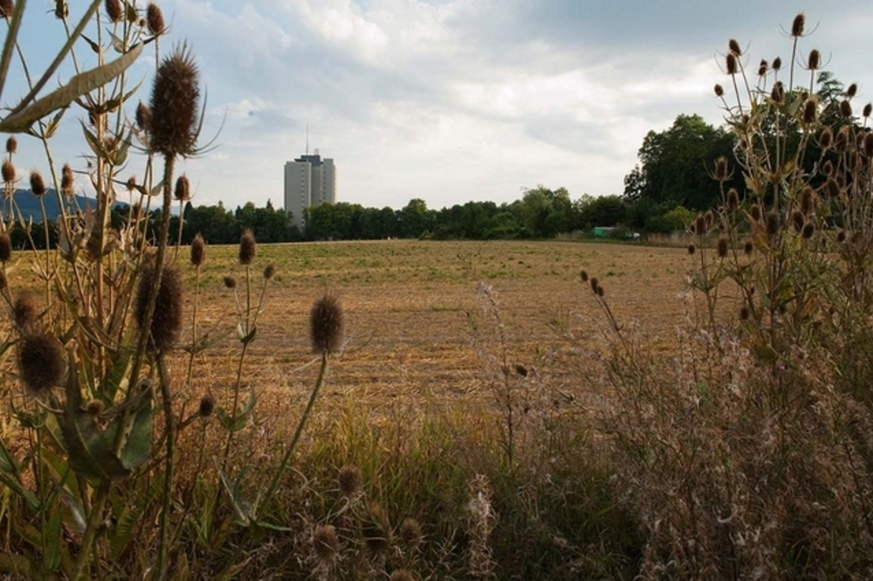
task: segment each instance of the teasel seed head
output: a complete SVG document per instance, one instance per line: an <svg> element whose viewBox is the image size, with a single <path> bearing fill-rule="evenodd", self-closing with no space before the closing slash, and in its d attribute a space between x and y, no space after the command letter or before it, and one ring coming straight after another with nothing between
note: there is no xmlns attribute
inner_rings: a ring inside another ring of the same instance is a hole
<svg viewBox="0 0 873 581"><path fill-rule="evenodd" d="M768 62L764 59L762 59L759 64L759 67L757 73L759 77L762 77L766 75L769 69L769 67Z"/></svg>
<svg viewBox="0 0 873 581"><path fill-rule="evenodd" d="M210 395L206 395L201 398L199 403L198 410L198 415L205 418L211 416L214 411L215 406L215 402L214 398Z"/></svg>
<svg viewBox="0 0 873 581"><path fill-rule="evenodd" d="M820 52L816 49L812 49L810 52L807 63L807 67L810 71L814 71L820 68L821 64L821 56Z"/></svg>
<svg viewBox="0 0 873 581"><path fill-rule="evenodd" d="M74 176L71 168L68 164L64 164L62 171L61 182L60 186L62 194L69 197L73 195L74 183Z"/></svg>
<svg viewBox="0 0 873 581"><path fill-rule="evenodd" d="M137 181L136 176L130 176L125 184L125 186L128 192L133 192L137 187Z"/></svg>
<svg viewBox="0 0 873 581"><path fill-rule="evenodd" d="M822 150L826 151L830 148L833 143L833 132L831 127L826 127L822 132L819 138L819 144Z"/></svg>
<svg viewBox="0 0 873 581"><path fill-rule="evenodd" d="M223 278L223 282L224 286L228 289L234 289L236 286L236 279L233 277L229 275L225 275Z"/></svg>
<svg viewBox="0 0 873 581"><path fill-rule="evenodd" d="M784 100L784 86L781 81L777 81L773 86L771 90L771 100L780 105Z"/></svg>
<svg viewBox="0 0 873 581"><path fill-rule="evenodd" d="M589 285L592 291L596 294L597 289L600 286L598 278L592 276L589 280Z"/></svg>
<svg viewBox="0 0 873 581"><path fill-rule="evenodd" d="M749 319L751 315L751 314L750 310L748 306L745 305L740 308L739 315L740 320L745 321Z"/></svg>
<svg viewBox="0 0 873 581"><path fill-rule="evenodd" d="M727 195L727 204L730 211L736 210L739 206L740 201L738 191L734 188L730 188Z"/></svg>
<svg viewBox="0 0 873 581"><path fill-rule="evenodd" d="M838 131L835 137L834 143L834 147L838 153L842 153L846 151L849 141L849 130L848 126L842 126Z"/></svg>
<svg viewBox="0 0 873 581"><path fill-rule="evenodd" d="M811 238L814 234L815 230L815 226L812 222L808 222L802 227L801 234L802 238L807 240Z"/></svg>
<svg viewBox="0 0 873 581"><path fill-rule="evenodd" d="M696 251L696 246L692 243L687 246L687 253L690 255L694 255Z"/></svg>
<svg viewBox="0 0 873 581"><path fill-rule="evenodd" d="M800 210L804 215L808 215L812 212L815 199L813 187L807 185L801 193L800 198Z"/></svg>
<svg viewBox="0 0 873 581"><path fill-rule="evenodd" d="M779 231L780 223L779 215L775 212L771 211L766 216L766 232L768 236L772 237L776 235Z"/></svg>
<svg viewBox="0 0 873 581"><path fill-rule="evenodd" d="M514 369L517 375L521 377L527 377L529 373L528 368L522 364L518 363L514 364Z"/></svg>
<svg viewBox="0 0 873 581"><path fill-rule="evenodd" d="M331 563L338 553L339 543L338 536L334 527L330 525L325 525L319 524L314 528L312 541L315 554L322 563Z"/></svg>
<svg viewBox="0 0 873 581"><path fill-rule="evenodd" d="M205 263L206 253L205 243L200 233L195 235L192 241L190 249L190 262L195 267L200 267Z"/></svg>
<svg viewBox="0 0 873 581"><path fill-rule="evenodd" d="M753 222L760 222L762 218L762 211L760 206L756 204L751 207L750 212L750 216Z"/></svg>
<svg viewBox="0 0 873 581"><path fill-rule="evenodd" d="M404 519L400 527L400 540L407 548L414 549L418 547L421 544L423 537L422 529L420 523L414 518L409 517Z"/></svg>
<svg viewBox="0 0 873 581"><path fill-rule="evenodd" d="M184 202L190 200L190 182L186 174L182 174L177 178L174 190L174 197L177 201Z"/></svg>
<svg viewBox="0 0 873 581"><path fill-rule="evenodd" d="M599 286L595 289L595 293L598 297L603 298L605 293L603 286Z"/></svg>
<svg viewBox="0 0 873 581"><path fill-rule="evenodd" d="M151 114L147 105L140 101L135 112L135 122L138 128L143 131L148 131L150 128Z"/></svg>
<svg viewBox="0 0 873 581"><path fill-rule="evenodd" d="M68 17L69 13L69 8L68 3L64 0L54 0L55 5L54 14L56 18L60 20L64 20Z"/></svg>
<svg viewBox="0 0 873 581"><path fill-rule="evenodd" d="M839 108L841 116L845 118L852 118L852 108L850 102L847 100L842 100L840 104Z"/></svg>
<svg viewBox="0 0 873 581"><path fill-rule="evenodd" d="M774 71L777 71L781 69L782 65L782 61L780 57L776 57L773 61L771 66Z"/></svg>
<svg viewBox="0 0 873 581"><path fill-rule="evenodd" d="M26 333L18 343L18 366L21 379L24 385L31 394L38 394L60 383L64 376L66 368L63 346L57 338L46 332Z"/></svg>
<svg viewBox="0 0 873 581"><path fill-rule="evenodd" d="M147 5L146 12L146 21L149 32L154 36L159 36L165 32L165 26L162 11L155 3L151 2Z"/></svg>
<svg viewBox="0 0 873 581"><path fill-rule="evenodd" d="M805 15L802 11L795 16L792 24L791 35L792 37L797 38L801 37L803 35L805 23Z"/></svg>
<svg viewBox="0 0 873 581"><path fill-rule="evenodd" d="M856 96L858 87L856 83L851 83L847 89L845 95L848 99L850 99Z"/></svg>
<svg viewBox="0 0 873 581"><path fill-rule="evenodd" d="M749 256L754 252L754 244L750 241L745 241L743 250L746 255Z"/></svg>
<svg viewBox="0 0 873 581"><path fill-rule="evenodd" d="M266 280L271 280L274 276L276 271L275 265L272 261L264 268L263 273L263 278Z"/></svg>
<svg viewBox="0 0 873 581"><path fill-rule="evenodd" d="M44 181L40 173L36 171L32 171L30 175L30 183L31 191L35 197L42 197L47 193L47 189L45 185Z"/></svg>
<svg viewBox="0 0 873 581"><path fill-rule="evenodd" d="M831 160L826 160L822 167L822 170L825 176L829 177L833 175L834 170L834 166Z"/></svg>
<svg viewBox="0 0 873 581"><path fill-rule="evenodd" d="M869 103L864 106L862 113L863 118L869 118L873 112L873 103Z"/></svg>
<svg viewBox="0 0 873 581"><path fill-rule="evenodd" d="M338 483L341 493L348 498L356 496L362 492L363 486L363 479L360 471L356 466L350 465L341 467L338 474Z"/></svg>
<svg viewBox="0 0 873 581"><path fill-rule="evenodd" d="M123 12L120 0L105 0L104 5L105 11L111 22L118 23L122 21L123 17Z"/></svg>
<svg viewBox="0 0 873 581"><path fill-rule="evenodd" d="M13 154L17 153L17 141L14 136L10 136L6 142L6 152L9 154Z"/></svg>
<svg viewBox="0 0 873 581"><path fill-rule="evenodd" d="M416 581L413 575L408 569L397 569L392 571L389 577L389 581Z"/></svg>
<svg viewBox="0 0 873 581"><path fill-rule="evenodd" d="M155 74L150 107L150 150L167 156L189 156L196 153L195 146L199 131L199 102L200 98L199 73L193 58L185 44L175 48L171 54L162 60Z"/></svg>
<svg viewBox="0 0 873 581"><path fill-rule="evenodd" d="M0 17L5 19L11 17L14 10L13 0L0 0Z"/></svg>
<svg viewBox="0 0 873 581"><path fill-rule="evenodd" d="M729 52L737 57L741 56L742 52L739 43L734 39L729 39Z"/></svg>
<svg viewBox="0 0 873 581"><path fill-rule="evenodd" d="M326 293L315 302L310 312L310 340L314 353L331 354L338 352L342 346L344 338L344 312L338 299L334 294Z"/></svg>
<svg viewBox="0 0 873 581"><path fill-rule="evenodd" d="M12 244L10 236L8 231L4 231L0 232L0 262L6 263L10 261L12 257Z"/></svg>
<svg viewBox="0 0 873 581"><path fill-rule="evenodd" d="M239 246L239 263L242 265L250 265L254 260L256 256L257 247L254 235L251 229L245 229L241 236Z"/></svg>
<svg viewBox="0 0 873 581"><path fill-rule="evenodd" d="M8 287L8 283L5 272L1 269L0 270L0 291L5 291Z"/></svg>
<svg viewBox="0 0 873 581"><path fill-rule="evenodd" d="M724 94L724 90L721 84L716 83L714 86L714 92L717 97L721 98Z"/></svg>
<svg viewBox="0 0 873 581"><path fill-rule="evenodd" d="M805 223L805 218L802 212L797 210L792 213L792 221L794 229L799 232L801 231Z"/></svg>
<svg viewBox="0 0 873 581"><path fill-rule="evenodd" d="M176 269L168 265L163 266L153 315L150 322L145 320L149 304L149 294L156 278L157 268L153 261L148 261L140 274L134 313L137 322L141 330L149 333L149 346L157 351L164 352L169 350L175 344L181 328L182 320L182 285L180 277ZM149 328L145 329L145 324L149 324Z"/></svg>
<svg viewBox="0 0 873 581"><path fill-rule="evenodd" d="M873 132L867 132L864 137L864 145L863 150L865 155L868 159L873 157Z"/></svg>
<svg viewBox="0 0 873 581"><path fill-rule="evenodd" d="M39 308L36 301L31 293L26 292L17 296L12 306L12 318L15 325L19 330L24 332L29 329L37 322L39 313Z"/></svg>
<svg viewBox="0 0 873 581"><path fill-rule="evenodd" d="M702 236L706 234L708 230L707 225L707 221L704 215L699 215L695 221L694 226L694 232L698 235Z"/></svg>
<svg viewBox="0 0 873 581"><path fill-rule="evenodd" d="M843 243L845 242L847 238L847 234L845 230L840 230L837 235L836 239L838 243Z"/></svg>
<svg viewBox="0 0 873 581"><path fill-rule="evenodd" d="M719 181L723 181L727 179L728 167L728 162L726 156L720 156L716 161L714 171L714 175L715 179Z"/></svg>
<svg viewBox="0 0 873 581"><path fill-rule="evenodd" d="M804 103L803 114L802 118L803 118L804 123L811 124L815 122L817 115L817 104L815 98L808 98Z"/></svg>
<svg viewBox="0 0 873 581"><path fill-rule="evenodd" d="M383 507L379 503L371 502L361 525L361 531L366 545L371 552L375 554L380 554L387 550L389 545L390 527L387 514Z"/></svg>
<svg viewBox="0 0 873 581"><path fill-rule="evenodd" d="M736 75L738 72L738 63L736 55L732 53L728 53L726 56L726 70L727 74L732 75Z"/></svg>
<svg viewBox="0 0 873 581"><path fill-rule="evenodd" d="M2 163L2 169L0 169L0 173L2 173L2 179L6 184L10 184L16 181L16 172L15 167L11 161L7 159Z"/></svg>
<svg viewBox="0 0 873 581"><path fill-rule="evenodd" d="M717 242L717 253L718 257L722 259L728 257L729 247L728 241L725 237L720 237Z"/></svg>
<svg viewBox="0 0 873 581"><path fill-rule="evenodd" d="M587 270L583 269L580 272L580 278L583 283L585 283L588 281L589 277Z"/></svg>
<svg viewBox="0 0 873 581"><path fill-rule="evenodd" d="M90 417L97 418L104 411L105 405L103 401L99 399L91 399L86 405L85 411Z"/></svg>

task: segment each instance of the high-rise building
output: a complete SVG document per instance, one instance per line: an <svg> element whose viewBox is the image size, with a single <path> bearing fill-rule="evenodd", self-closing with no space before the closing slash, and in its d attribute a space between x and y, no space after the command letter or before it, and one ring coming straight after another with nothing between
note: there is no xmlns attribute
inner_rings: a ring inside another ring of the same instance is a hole
<svg viewBox="0 0 873 581"><path fill-rule="evenodd" d="M317 149L314 154L307 153L292 161L286 162L284 170L284 210L291 213L291 223L303 231L305 226L304 219L304 209L324 203L336 203L336 172L334 160L330 158L322 158Z"/></svg>

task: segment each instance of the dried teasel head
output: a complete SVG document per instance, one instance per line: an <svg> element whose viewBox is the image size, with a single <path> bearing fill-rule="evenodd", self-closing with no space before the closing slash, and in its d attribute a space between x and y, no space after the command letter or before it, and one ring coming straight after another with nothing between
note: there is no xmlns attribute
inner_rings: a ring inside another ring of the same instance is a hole
<svg viewBox="0 0 873 581"><path fill-rule="evenodd" d="M869 159L873 158L873 132L869 132L864 135L863 151L865 156Z"/></svg>
<svg viewBox="0 0 873 581"><path fill-rule="evenodd" d="M381 554L389 548L390 526L387 513L381 505L375 502L371 502L361 525L361 532L365 543L368 549L374 554Z"/></svg>
<svg viewBox="0 0 873 581"><path fill-rule="evenodd" d="M335 353L341 349L344 338L344 313L339 300L334 294L326 293L316 300L310 312L310 340L313 352L327 355Z"/></svg>
<svg viewBox="0 0 873 581"><path fill-rule="evenodd" d="M762 59L759 64L758 70L757 73L759 77L762 77L766 75L769 69L769 65L767 61L764 59Z"/></svg>
<svg viewBox="0 0 873 581"><path fill-rule="evenodd" d="M354 497L361 493L363 488L363 480L361 472L357 466L347 465L339 469L338 476L338 482L339 488L342 494L347 497Z"/></svg>
<svg viewBox="0 0 873 581"><path fill-rule="evenodd" d="M707 233L708 229L707 221L704 215L699 215L696 219L694 225L694 233L701 236L705 235Z"/></svg>
<svg viewBox="0 0 873 581"><path fill-rule="evenodd" d="M724 156L720 156L716 161L714 169L714 175L715 179L719 181L723 181L727 179L728 169L728 159Z"/></svg>
<svg viewBox="0 0 873 581"><path fill-rule="evenodd" d="M401 524L399 534L401 542L408 548L416 548L421 544L423 537L422 529L420 524L415 518L407 517Z"/></svg>
<svg viewBox="0 0 873 581"><path fill-rule="evenodd" d="M838 131L835 137L834 143L834 147L837 152L841 153L845 152L849 144L850 135L848 126L842 126Z"/></svg>
<svg viewBox="0 0 873 581"><path fill-rule="evenodd" d="M6 263L10 261L12 257L12 244L9 232L5 230L0 232L0 262Z"/></svg>
<svg viewBox="0 0 873 581"><path fill-rule="evenodd" d="M742 55L741 47L738 42L734 39L730 39L728 45L730 53L738 57Z"/></svg>
<svg viewBox="0 0 873 581"><path fill-rule="evenodd" d="M118 23L122 21L124 15L121 3L121 0L104 0L104 8L107 15L111 22Z"/></svg>
<svg viewBox="0 0 873 581"><path fill-rule="evenodd" d="M587 270L583 269L580 272L580 278L583 283L585 283L588 281L589 277Z"/></svg>
<svg viewBox="0 0 873 581"><path fill-rule="evenodd" d="M152 2L147 5L146 12L146 21L149 32L154 36L159 36L165 32L165 25L162 12L159 6Z"/></svg>
<svg viewBox="0 0 873 581"><path fill-rule="evenodd" d="M125 187L128 192L132 192L137 189L137 180L136 176L132 176L128 178L125 184Z"/></svg>
<svg viewBox="0 0 873 581"><path fill-rule="evenodd" d="M1 168L0 166L0 174L2 174L2 178L5 184L10 184L16 181L16 171L15 167L11 161L7 159L3 163Z"/></svg>
<svg viewBox="0 0 873 581"><path fill-rule="evenodd" d="M771 66L774 71L778 71L781 69L782 65L782 60L780 57L776 57L773 61L771 65Z"/></svg>
<svg viewBox="0 0 873 581"><path fill-rule="evenodd" d="M814 189L810 186L806 186L801 193L800 198L800 210L805 216L811 213L813 209L815 199L814 196Z"/></svg>
<svg viewBox="0 0 873 581"><path fill-rule="evenodd" d="M727 205L730 210L736 210L739 206L740 201L738 191L734 188L730 188L727 195Z"/></svg>
<svg viewBox="0 0 873 581"><path fill-rule="evenodd" d="M183 45L177 47L161 61L155 74L150 106L150 130L151 136L149 146L151 151L169 157L179 155L184 157L196 153L195 144L200 130L199 107L200 96L199 79L199 72L187 46Z"/></svg>
<svg viewBox="0 0 873 581"><path fill-rule="evenodd" d="M744 243L743 252L748 256L750 256L754 251L754 245L751 241L747 241Z"/></svg>
<svg viewBox="0 0 873 581"><path fill-rule="evenodd" d="M177 201L184 202L190 200L190 182L186 174L182 174L177 178L174 190L174 197Z"/></svg>
<svg viewBox="0 0 873 581"><path fill-rule="evenodd" d="M13 0L0 0L0 17L5 19L11 17L14 10Z"/></svg>
<svg viewBox="0 0 873 581"><path fill-rule="evenodd" d="M62 194L69 197L73 195L74 183L74 176L71 168L68 164L64 164L62 171L61 182L60 186Z"/></svg>
<svg viewBox="0 0 873 581"><path fill-rule="evenodd" d="M812 49L808 57L807 63L807 67L810 71L814 71L819 69L821 65L821 53L816 49Z"/></svg>
<svg viewBox="0 0 873 581"><path fill-rule="evenodd" d="M146 320L149 303L149 296L157 274L157 267L153 261L148 261L140 274L134 312L135 318L141 330L149 333L149 346L157 351L166 351L172 348L178 338L182 321L182 282L177 270L171 266L165 264L162 268L157 296L151 321Z"/></svg>
<svg viewBox="0 0 873 581"><path fill-rule="evenodd" d="M193 239L190 248L190 261L193 266L198 267L202 266L205 262L206 256L206 249L204 240L199 232Z"/></svg>
<svg viewBox="0 0 873 581"><path fill-rule="evenodd" d="M850 102L847 100L842 100L840 104L839 108L841 116L848 119L852 117L852 108Z"/></svg>
<svg viewBox="0 0 873 581"><path fill-rule="evenodd" d="M215 407L215 400L211 395L207 395L202 397L199 403L198 410L198 415L201 417L207 417L211 416L214 411Z"/></svg>
<svg viewBox="0 0 873 581"><path fill-rule="evenodd" d="M339 547L339 539L335 528L331 525L325 525L319 524L314 528L312 536L313 548L318 559L323 563L329 563L336 557Z"/></svg>
<svg viewBox="0 0 873 581"><path fill-rule="evenodd" d="M242 265L251 265L256 256L257 247L254 235L250 228L243 231L240 239L239 248L239 263Z"/></svg>
<svg viewBox="0 0 873 581"><path fill-rule="evenodd" d="M833 132L831 127L826 127L822 132L819 137L819 145L821 149L826 151L832 146L833 142Z"/></svg>
<svg viewBox="0 0 873 581"><path fill-rule="evenodd" d="M138 128L143 131L148 131L150 127L151 115L150 111L147 105L140 101L135 112L135 122Z"/></svg>
<svg viewBox="0 0 873 581"><path fill-rule="evenodd" d="M45 185L42 175L36 171L32 171L30 175L30 186L32 194L37 197L41 197L45 195L48 191Z"/></svg>
<svg viewBox="0 0 873 581"><path fill-rule="evenodd" d="M791 217L793 226L796 231L801 231L805 223L805 217L803 213L799 211L794 211Z"/></svg>
<svg viewBox="0 0 873 581"><path fill-rule="evenodd" d="M828 177L832 177L834 170L834 163L830 160L826 160L822 167L823 174Z"/></svg>
<svg viewBox="0 0 873 581"><path fill-rule="evenodd" d="M722 237L717 240L717 254L719 258L725 258L728 256L729 248L729 244L727 238Z"/></svg>
<svg viewBox="0 0 873 581"><path fill-rule="evenodd" d="M724 96L724 90L721 84L716 83L714 86L714 92L716 96L720 98Z"/></svg>
<svg viewBox="0 0 873 581"><path fill-rule="evenodd" d="M784 86L781 81L777 81L772 87L770 97L773 102L780 104L784 102Z"/></svg>
<svg viewBox="0 0 873 581"><path fill-rule="evenodd" d="M738 61L736 55L732 53L728 53L725 60L726 66L726 70L727 74L732 75L736 75L738 72Z"/></svg>
<svg viewBox="0 0 873 581"><path fill-rule="evenodd" d="M795 17L792 23L791 34L792 37L797 38L801 37L803 35L805 23L805 15L802 11L795 16Z"/></svg>
<svg viewBox="0 0 873 581"><path fill-rule="evenodd" d="M236 286L236 279L233 277L229 275L225 275L223 278L223 282L224 286L228 289L234 289Z"/></svg>
<svg viewBox="0 0 873 581"><path fill-rule="evenodd" d="M686 249L688 254L690 255L694 255L696 251L696 246L693 244L689 244Z"/></svg>
<svg viewBox="0 0 873 581"><path fill-rule="evenodd" d="M276 270L275 265L272 261L264 268L263 273L263 278L266 280L271 280L275 275Z"/></svg>
<svg viewBox="0 0 873 581"><path fill-rule="evenodd" d="M780 226L780 220L779 216L776 212L770 211L772 212L767 213L765 223L766 221L766 232L768 236L772 237L778 234Z"/></svg>
<svg viewBox="0 0 873 581"><path fill-rule="evenodd" d="M811 124L816 121L817 113L817 104L815 98L809 97L804 103L802 118L804 123Z"/></svg>
<svg viewBox="0 0 873 581"><path fill-rule="evenodd" d="M869 103L864 106L862 113L863 118L869 118L873 112L873 103Z"/></svg>
<svg viewBox="0 0 873 581"><path fill-rule="evenodd" d="M751 312L748 306L745 305L740 308L739 312L739 316L740 320L745 321L749 319L751 315Z"/></svg>
<svg viewBox="0 0 873 581"><path fill-rule="evenodd" d="M808 240L814 235L815 231L815 226L812 222L808 222L802 227L801 234L802 238Z"/></svg>
<svg viewBox="0 0 873 581"><path fill-rule="evenodd" d="M857 83L851 83L847 89L846 90L845 94L846 98L850 99L856 96L858 88Z"/></svg>
<svg viewBox="0 0 873 581"><path fill-rule="evenodd" d="M59 384L63 378L66 370L66 365L63 347L58 339L50 333L44 332L24 333L18 344L18 365L20 378L30 394L39 394Z"/></svg>
<svg viewBox="0 0 873 581"><path fill-rule="evenodd" d="M6 142L6 151L9 155L17 153L17 141L14 136L10 136Z"/></svg>
<svg viewBox="0 0 873 581"><path fill-rule="evenodd" d="M16 327L22 331L29 329L37 322L39 314L39 308L35 299L31 293L25 292L16 297L12 305L12 319Z"/></svg>
<svg viewBox="0 0 873 581"><path fill-rule="evenodd" d="M844 243L847 239L847 234L845 230L840 230L837 234L837 235L836 239L838 243Z"/></svg>

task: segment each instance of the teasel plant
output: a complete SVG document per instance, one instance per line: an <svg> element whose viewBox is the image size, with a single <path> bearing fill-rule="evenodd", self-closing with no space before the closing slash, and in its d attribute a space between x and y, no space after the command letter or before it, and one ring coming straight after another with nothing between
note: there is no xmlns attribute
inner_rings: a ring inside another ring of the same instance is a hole
<svg viewBox="0 0 873 581"><path fill-rule="evenodd" d="M19 496L31 517L12 519L13 535L25 550L0 555L0 561L20 576L83 579L102 575L103 566L133 545L135 532L146 521L154 522L155 561L146 567L156 579L168 577L174 523L171 516L177 433L186 423L178 421L166 358L182 334L182 276L167 254L174 168L178 158L196 155L202 117L199 75L192 53L183 43L162 57L156 39L166 33L158 5L143 7L130 0L89 1L73 21L68 3L58 0L50 16L31 14L26 0L0 4L7 32L0 62L0 97L6 85L12 59L20 61L26 95L0 119L0 132L9 134L3 166L6 201L0 232L3 295L16 319L2 351L16 354L17 377L24 388L24 396L9 395L13 414L23 430L29 451L20 459L6 434L0 442L0 481ZM30 188L41 201L44 244L36 244L30 224L19 214L11 194L20 178L14 166L14 154L34 141L19 144L16 136L32 136L44 150L48 170L30 172ZM66 38L54 61L36 76L18 42L24 18L57 18ZM9 266L14 259L9 236L13 228L22 228L33 252L44 245L45 255L31 265L45 289L41 302L16 290ZM81 128L88 151L85 168L59 167L51 141L62 122L76 110L82 111ZM150 102L130 112L139 86L125 72L151 44L157 64ZM112 227L112 209L122 186L131 194L130 210L121 227ZM61 209L55 245L50 233L43 197L55 194ZM147 158L141 181L120 178L139 150ZM149 206L157 195L161 201L161 217L157 235L150 235ZM122 494L131 487L142 487L143 499L127 507ZM96 53L97 66L83 71L79 50ZM93 203L79 208L75 193L93 191ZM52 91L47 84L68 71L73 75ZM156 186L153 163L162 161L163 171ZM148 483L155 474L162 478L159 490ZM31 534L32 521L41 534ZM155 427L162 414L163 429Z"/></svg>

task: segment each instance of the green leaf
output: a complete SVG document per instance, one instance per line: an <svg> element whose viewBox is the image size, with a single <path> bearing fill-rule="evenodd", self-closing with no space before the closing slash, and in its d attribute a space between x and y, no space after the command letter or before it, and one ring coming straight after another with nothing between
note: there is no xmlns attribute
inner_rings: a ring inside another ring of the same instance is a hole
<svg viewBox="0 0 873 581"><path fill-rule="evenodd" d="M223 472L220 473L221 481L230 497L237 523L246 526L250 526L256 519L252 505L243 497L239 489L239 485L241 481L250 470L248 467L243 469L235 481L231 483L227 475Z"/></svg>
<svg viewBox="0 0 873 581"><path fill-rule="evenodd" d="M249 418L252 414L256 400L254 389L250 389L249 397L246 403L239 413L233 416L229 414L221 407L216 408L216 415L224 428L229 431L234 432L241 430L246 426Z"/></svg>
<svg viewBox="0 0 873 581"><path fill-rule="evenodd" d="M118 352L114 361L102 383L102 388L103 396L110 402L115 400L117 394L128 387L128 372L132 355L129 349L122 347Z"/></svg>
<svg viewBox="0 0 873 581"><path fill-rule="evenodd" d="M26 500L29 506L35 510L39 508L39 501L32 491L26 489L20 481L18 477L20 469L14 459L9 453L4 442L0 439L0 482Z"/></svg>
<svg viewBox="0 0 873 581"><path fill-rule="evenodd" d="M149 459L152 434L152 423L153 411L152 402L153 390L148 386L147 396L140 404L136 412L126 443L121 452L121 461L125 468L130 470L143 464ZM123 416L119 416L118 421L122 421Z"/></svg>
<svg viewBox="0 0 873 581"><path fill-rule="evenodd" d="M59 109L65 108L76 98L104 85L124 72L141 54L143 47L141 43L131 48L128 52L111 62L72 77L68 83L6 118L0 124L0 132L11 133L17 133L25 131L37 120Z"/></svg>

